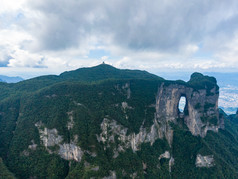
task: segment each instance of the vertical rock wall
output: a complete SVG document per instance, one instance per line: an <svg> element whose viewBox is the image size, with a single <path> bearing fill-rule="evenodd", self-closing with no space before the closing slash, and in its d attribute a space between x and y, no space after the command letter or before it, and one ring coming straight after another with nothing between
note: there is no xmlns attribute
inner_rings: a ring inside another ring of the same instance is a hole
<svg viewBox="0 0 238 179"><path fill-rule="evenodd" d="M187 83L181 84L177 82L164 82L159 86L157 95L156 100L156 118L159 123L164 123L166 127L164 132L167 139L171 143L170 137L172 133L172 129L168 126L170 121L176 124L178 118L182 118L189 129L193 135L198 136L205 137L208 130L211 130L217 132L219 128L223 127L223 119L219 119L218 103L218 99L219 95L218 88L216 84L209 88L205 84L203 88L196 89L195 87L191 86ZM186 99L186 104L183 114L178 110L179 100L183 95Z"/></svg>

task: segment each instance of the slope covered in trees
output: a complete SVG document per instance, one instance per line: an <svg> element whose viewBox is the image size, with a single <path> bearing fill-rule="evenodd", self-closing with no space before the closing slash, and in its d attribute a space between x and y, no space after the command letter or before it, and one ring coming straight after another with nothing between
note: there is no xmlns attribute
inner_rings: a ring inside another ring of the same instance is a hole
<svg viewBox="0 0 238 179"><path fill-rule="evenodd" d="M225 128L216 133L209 130L207 137L193 136L184 123L183 118L179 119L177 124L172 124L174 138L171 147L165 138L157 138L153 143L144 142L139 145L139 149L135 151L124 142L116 132L113 139L107 138L106 144L98 139L103 130L102 125L105 118L113 122L114 128L121 131L111 130L108 134L115 132L126 131L124 136L132 136L138 134L142 127L148 133L154 123L156 94L158 93L158 86L167 81L161 78L143 71L120 70L104 64L96 67L81 69L71 72L64 73L59 76L45 76L32 79L13 84L0 83L0 156L10 171L18 178L88 178L92 177L101 178L115 175L120 178L237 178L238 164L238 125L237 120L225 119ZM68 146L72 148L78 146L83 152L80 160L66 159L59 154L62 146ZM213 156L214 160L212 167L195 167L197 154ZM203 78L205 86L216 85L214 78L202 77L196 73L193 78ZM49 137L43 135L45 131L54 137L52 143L58 144L45 146L44 137ZM167 83L176 83L193 86L195 90L202 88L200 82L197 86L195 80L188 83L180 81ZM171 157L160 157L165 151L169 152ZM172 156L175 164L170 164ZM122 147L120 151L117 146Z"/></svg>
<svg viewBox="0 0 238 179"><path fill-rule="evenodd" d="M3 162L1 158L0 159L0 179L15 179L14 175L9 171Z"/></svg>

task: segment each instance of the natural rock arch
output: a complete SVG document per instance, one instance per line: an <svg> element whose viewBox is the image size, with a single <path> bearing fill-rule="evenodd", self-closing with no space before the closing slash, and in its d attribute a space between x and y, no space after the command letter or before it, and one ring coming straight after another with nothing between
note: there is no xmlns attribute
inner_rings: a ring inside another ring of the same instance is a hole
<svg viewBox="0 0 238 179"><path fill-rule="evenodd" d="M190 86L184 82L184 84L180 84L176 82L164 82L159 86L156 101L156 117L159 123L165 123L172 122L177 123L178 118L183 118L185 123L193 135L198 136L204 137L209 129L217 132L219 128L223 127L223 120L219 118L218 103L218 99L219 95L218 90L215 86L209 90L206 89L206 87L199 89ZM186 103L183 114L180 112L178 108L180 97L186 97ZM165 131L172 133L168 124Z"/></svg>
<svg viewBox="0 0 238 179"><path fill-rule="evenodd" d="M182 118L184 117L184 114L188 114L188 107L187 102L188 104L187 99L187 98L185 94L182 94L179 99L179 102L177 106L178 110L179 117Z"/></svg>

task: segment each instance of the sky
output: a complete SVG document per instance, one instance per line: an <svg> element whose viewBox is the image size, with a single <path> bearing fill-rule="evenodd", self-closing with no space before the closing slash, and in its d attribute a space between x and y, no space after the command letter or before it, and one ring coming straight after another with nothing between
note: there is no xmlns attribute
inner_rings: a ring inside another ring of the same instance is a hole
<svg viewBox="0 0 238 179"><path fill-rule="evenodd" d="M137 69L146 70L153 73L166 72L191 72L196 71L205 72L238 72L238 0L232 0L109 0L13 0L1 0L0 13L0 75L18 76L29 78L40 75L51 74L57 74L82 67L88 67L97 65L103 62L110 64L118 68Z"/></svg>

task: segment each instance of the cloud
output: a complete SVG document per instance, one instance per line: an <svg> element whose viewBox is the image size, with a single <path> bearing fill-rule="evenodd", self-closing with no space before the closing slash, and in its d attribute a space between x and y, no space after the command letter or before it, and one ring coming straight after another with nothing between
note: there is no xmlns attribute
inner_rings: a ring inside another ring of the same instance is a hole
<svg viewBox="0 0 238 179"><path fill-rule="evenodd" d="M162 0L134 1L119 0L109 1L104 0L100 1L94 1L90 0L84 1L77 1L71 0L67 1L61 0L53 0L49 1L44 0L40 1L32 1L29 5L41 14L40 19L38 19L38 30L34 32L40 43L41 48L54 50L67 48L78 45L83 45L83 41L92 36L97 36L96 42L103 43L101 37L107 36L113 44L127 48L138 50L142 49L162 51L177 52L181 49L192 43L198 43L204 40L208 36L222 32L227 28L225 24L234 24L227 22L232 20L238 9L236 8L237 2L232 0L227 1L207 0L196 1L176 0L166 1ZM237 28L237 25L229 25L230 32Z"/></svg>
<svg viewBox="0 0 238 179"><path fill-rule="evenodd" d="M194 0L189 1L185 0L146 0L131 1L123 0L102 0L98 1L92 0L82 0L78 1L72 0L44 0L38 1L20 0L16 2L12 0L4 0L0 9L1 30L0 31L0 66L16 67L43 68L48 68L54 70L56 67L63 70L77 68L83 66L90 66L105 61L118 67L147 69L148 70L158 68L165 69L182 69L186 70L193 69L200 69L205 70L238 68L236 56L238 55L237 43L238 25L237 21L238 13L238 2L235 0L202 0L198 1ZM109 52L101 55L97 54L98 50Z"/></svg>
<svg viewBox="0 0 238 179"><path fill-rule="evenodd" d="M7 66L12 67L28 67L41 68L45 67L43 63L44 61L44 57L41 56L36 54L31 54L27 51L16 49L18 50L14 51L11 55L11 58L9 58L9 62L8 62Z"/></svg>
<svg viewBox="0 0 238 179"><path fill-rule="evenodd" d="M1 0L0 13L2 14L7 12L10 13L17 11L22 8L23 4L27 1L25 0L20 0L16 1L12 0Z"/></svg>

